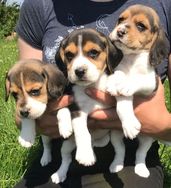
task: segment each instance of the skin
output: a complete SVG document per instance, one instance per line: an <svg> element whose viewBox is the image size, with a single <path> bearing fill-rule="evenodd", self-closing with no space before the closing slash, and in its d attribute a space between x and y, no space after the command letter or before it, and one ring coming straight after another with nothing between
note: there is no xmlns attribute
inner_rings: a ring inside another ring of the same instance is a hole
<svg viewBox="0 0 171 188"><path fill-rule="evenodd" d="M142 124L141 133L150 135L157 139L171 141L171 114L167 110L165 104L164 93L164 89L162 84L159 78L159 86L156 92L151 96L144 98L137 95L134 99L134 110L136 115ZM108 109L95 111L91 113L89 118L88 123L89 128L93 129L100 128L111 128L111 129L115 128L121 130L121 124L116 112L115 109L116 102L114 97L113 97L108 94L95 89L96 88L88 88L85 92L91 97L105 104L109 104L114 107ZM69 105L74 100L72 96L65 95L60 101L50 101L47 109L45 113L37 122L37 127L38 131L52 138L56 138L59 137L59 134L57 126L56 111L58 109ZM18 39L19 59L35 58L42 60L42 51L34 48L20 38ZM171 75L171 63L169 63L168 75ZM19 125L19 120L16 119L16 120ZM171 76L168 76L170 81ZM171 61L171 55L170 58Z"/></svg>

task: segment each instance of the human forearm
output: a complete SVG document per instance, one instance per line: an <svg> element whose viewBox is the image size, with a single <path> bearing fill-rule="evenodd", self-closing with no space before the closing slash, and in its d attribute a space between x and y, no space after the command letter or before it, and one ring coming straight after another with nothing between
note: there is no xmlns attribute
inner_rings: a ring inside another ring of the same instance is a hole
<svg viewBox="0 0 171 188"><path fill-rule="evenodd" d="M154 95L145 98L136 96L134 100L134 108L135 114L141 123L142 124L141 133L147 134L154 137L158 139L166 140L170 140L171 142L171 115L167 110L166 106L165 105L164 93L164 89L160 81L159 80L159 85L158 89ZM120 129L121 129L121 125L119 120L117 120L117 114L114 108L111 110L101 111L101 110L93 112L90 117L97 119L95 120L101 120L96 123L95 126L101 128L111 128L112 124L111 120L115 120L113 122L113 128L118 128L120 125ZM96 97L102 102L105 102L107 96L103 97L98 97L100 91L96 91L98 92L97 96L95 89L92 96ZM101 123L102 120L106 120L106 121L106 125L105 123ZM108 120L110 120L110 122L107 121ZM101 95L104 96L104 94Z"/></svg>
<svg viewBox="0 0 171 188"><path fill-rule="evenodd" d="M28 59L32 58L33 59L37 59L42 60L42 51L35 48L30 45L21 38L19 37L17 42L19 53L19 60L24 59Z"/></svg>

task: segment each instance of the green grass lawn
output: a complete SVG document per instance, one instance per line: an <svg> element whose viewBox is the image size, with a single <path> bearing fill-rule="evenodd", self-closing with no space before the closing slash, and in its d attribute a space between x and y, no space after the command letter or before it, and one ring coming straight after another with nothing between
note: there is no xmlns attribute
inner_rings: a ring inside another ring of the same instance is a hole
<svg viewBox="0 0 171 188"><path fill-rule="evenodd" d="M9 98L9 102L5 102L5 76L7 71L12 64L14 64L17 59L17 54L16 41L0 41L0 130L0 184L0 188L10 188L14 186L20 179L23 175L25 171L31 160L28 161L28 157L30 154L30 152L33 153L36 147L36 146L31 149L32 150L25 149L20 146L17 141L17 137L19 133L19 132L16 127L15 122L14 113L15 115L14 105L14 101Z"/></svg>
<svg viewBox="0 0 171 188"><path fill-rule="evenodd" d="M5 103L5 94L4 90L5 86L5 76L7 71L12 64L14 64L17 59L17 54L16 41L0 41L0 130L0 184L0 188L11 188L20 180L29 164L31 163L31 159L34 155L37 149L38 144L30 150L22 148L17 141L17 137L19 133L16 127L14 119L14 105L13 100L9 99L9 101ZM171 147L166 147L163 145L161 145L160 150L161 160L163 164L164 168L165 176L165 184L164 188L171 188ZM168 107L170 106L169 93L167 80L165 84L166 98L166 103ZM28 156L32 156L28 159Z"/></svg>

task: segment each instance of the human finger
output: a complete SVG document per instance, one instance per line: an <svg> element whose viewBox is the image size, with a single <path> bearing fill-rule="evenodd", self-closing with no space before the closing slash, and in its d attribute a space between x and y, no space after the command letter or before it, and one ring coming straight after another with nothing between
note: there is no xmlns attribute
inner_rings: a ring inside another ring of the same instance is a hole
<svg viewBox="0 0 171 188"><path fill-rule="evenodd" d="M94 111L92 113L91 112L89 116L92 118L96 119L97 120L109 120L107 121L111 120L115 120L118 119L118 116L116 112L116 110L113 106L113 108L101 109Z"/></svg>
<svg viewBox="0 0 171 188"><path fill-rule="evenodd" d="M110 95L109 93L98 90L95 88L94 88L90 87L92 88L87 88L85 91L87 95L96 100L106 105L113 106L117 105L116 104L116 100L115 97Z"/></svg>
<svg viewBox="0 0 171 188"><path fill-rule="evenodd" d="M53 100L49 101L47 107L47 111L52 112L64 107L69 106L73 101L73 96L69 95L65 95L63 96L59 99L57 100Z"/></svg>

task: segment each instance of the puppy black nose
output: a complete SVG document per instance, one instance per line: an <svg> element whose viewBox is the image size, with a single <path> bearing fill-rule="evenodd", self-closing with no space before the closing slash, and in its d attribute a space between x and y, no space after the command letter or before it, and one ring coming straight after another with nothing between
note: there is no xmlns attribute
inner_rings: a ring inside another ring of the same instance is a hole
<svg viewBox="0 0 171 188"><path fill-rule="evenodd" d="M21 110L20 113L21 116L27 118L29 114L30 113L26 110Z"/></svg>
<svg viewBox="0 0 171 188"><path fill-rule="evenodd" d="M79 68L75 70L75 73L78 78L82 78L86 72L86 69L84 68Z"/></svg>
<svg viewBox="0 0 171 188"><path fill-rule="evenodd" d="M123 38L123 36L127 33L125 28L118 28L117 32L117 36L121 38Z"/></svg>

